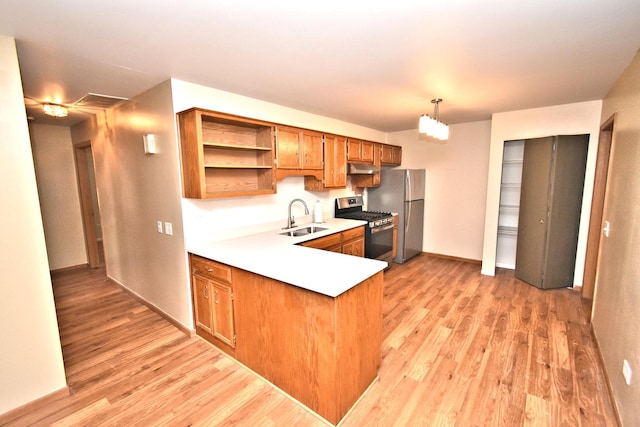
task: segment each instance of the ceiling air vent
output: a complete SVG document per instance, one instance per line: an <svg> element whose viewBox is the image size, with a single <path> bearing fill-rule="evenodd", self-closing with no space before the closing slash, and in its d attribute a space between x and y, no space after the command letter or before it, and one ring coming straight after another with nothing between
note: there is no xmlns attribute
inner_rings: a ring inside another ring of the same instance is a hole
<svg viewBox="0 0 640 427"><path fill-rule="evenodd" d="M118 104L123 101L127 100L128 98L97 94L89 93L84 96L73 104L75 106L84 108L101 109L107 109L112 107Z"/></svg>

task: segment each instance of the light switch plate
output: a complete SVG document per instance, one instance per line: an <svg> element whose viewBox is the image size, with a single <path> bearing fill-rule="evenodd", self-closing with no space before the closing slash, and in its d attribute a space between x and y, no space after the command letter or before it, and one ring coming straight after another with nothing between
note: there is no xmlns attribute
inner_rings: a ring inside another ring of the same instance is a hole
<svg viewBox="0 0 640 427"><path fill-rule="evenodd" d="M169 235L173 235L172 228L172 223L168 222L166 222L164 223L165 227L165 234Z"/></svg>
<svg viewBox="0 0 640 427"><path fill-rule="evenodd" d="M163 233L163 225L162 221L157 221L157 229L158 233Z"/></svg>

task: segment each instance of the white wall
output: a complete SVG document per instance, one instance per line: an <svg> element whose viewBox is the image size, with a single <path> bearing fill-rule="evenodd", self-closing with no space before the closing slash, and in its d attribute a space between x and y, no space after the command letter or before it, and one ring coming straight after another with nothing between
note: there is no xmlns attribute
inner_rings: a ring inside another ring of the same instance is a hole
<svg viewBox="0 0 640 427"><path fill-rule="evenodd" d="M0 243L0 339L2 346L0 353L0 414L66 387L66 382L45 244L23 96L21 80L14 39L0 35L0 134L0 180L3 184L0 188L0 216L2 220Z"/></svg>
<svg viewBox="0 0 640 427"><path fill-rule="evenodd" d="M426 169L425 209L423 251L427 252L476 260L482 259L483 229L486 198L486 180L489 162L490 121L481 121L450 126L450 137L448 141L438 141L418 133L417 129L388 134L388 143L403 146L402 168Z"/></svg>
<svg viewBox="0 0 640 427"><path fill-rule="evenodd" d="M54 270L88 263L85 244L74 157L70 128L61 126L31 124L30 129L40 204L42 213L47 251L50 269Z"/></svg>
<svg viewBox="0 0 640 427"><path fill-rule="evenodd" d="M574 280L575 285L582 285L588 226L593 188L593 183L602 101L593 101L502 113L492 115L491 139L484 236L482 274L495 275L500 187L504 141L526 139L557 135L590 134L590 138L578 242Z"/></svg>

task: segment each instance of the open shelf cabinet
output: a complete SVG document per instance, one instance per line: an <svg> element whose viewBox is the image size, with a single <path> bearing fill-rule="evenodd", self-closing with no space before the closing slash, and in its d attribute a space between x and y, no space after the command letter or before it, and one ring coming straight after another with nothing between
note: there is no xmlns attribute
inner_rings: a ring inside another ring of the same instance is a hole
<svg viewBox="0 0 640 427"><path fill-rule="evenodd" d="M197 198L202 199L276 193L276 186L274 168L274 128L271 124L200 109L192 108L178 114L182 160L183 194L185 198Z"/></svg>
<svg viewBox="0 0 640 427"><path fill-rule="evenodd" d="M517 141L505 141L503 156L500 201L498 224L496 266L504 268L515 269L516 246L518 233L518 222L524 147L524 140Z"/></svg>

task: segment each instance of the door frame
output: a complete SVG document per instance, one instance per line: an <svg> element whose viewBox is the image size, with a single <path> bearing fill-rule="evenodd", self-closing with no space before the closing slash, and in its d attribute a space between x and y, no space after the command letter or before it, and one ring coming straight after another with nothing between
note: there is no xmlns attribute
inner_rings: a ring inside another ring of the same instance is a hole
<svg viewBox="0 0 640 427"><path fill-rule="evenodd" d="M74 155L75 159L80 200L84 235L89 267L92 268L98 268L100 264L99 248L95 220L95 214L92 199L88 160L87 162L86 148L91 149L91 142L87 141L74 146Z"/></svg>
<svg viewBox="0 0 640 427"><path fill-rule="evenodd" d="M582 297L593 301L597 279L598 264L600 255L601 233L603 226L603 214L609 167L609 163L613 144L613 133L616 114L612 114L601 126L600 129L595 172L589 227L587 242L583 280L582 293Z"/></svg>

